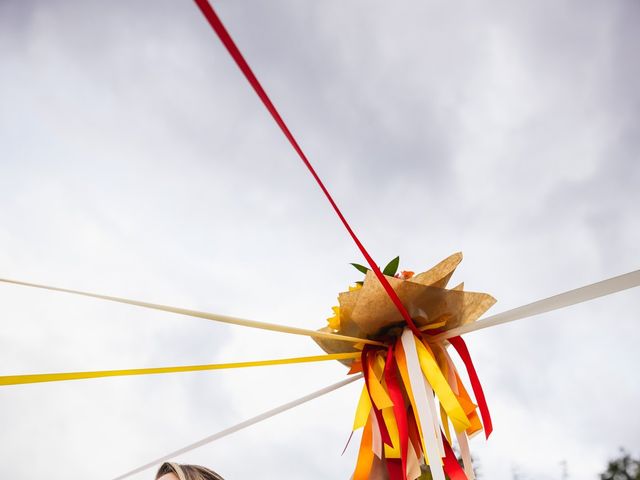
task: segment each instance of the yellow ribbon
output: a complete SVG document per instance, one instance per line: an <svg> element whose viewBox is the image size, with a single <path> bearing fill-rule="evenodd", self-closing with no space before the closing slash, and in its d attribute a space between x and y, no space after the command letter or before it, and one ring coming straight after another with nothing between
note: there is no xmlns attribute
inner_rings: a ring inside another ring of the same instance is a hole
<svg viewBox="0 0 640 480"><path fill-rule="evenodd" d="M95 371L20 375L0 376L0 386L71 380L139 375L186 372L227 369L302 363L336 360L352 359L360 357L360 352L341 353L312 356L244 362L198 365L150 368Z"/></svg>
<svg viewBox="0 0 640 480"><path fill-rule="evenodd" d="M384 355L376 354L373 365L369 365L369 386L372 393L371 394L377 407L380 409L391 440L392 446L384 444L385 458L400 458L400 454L399 433L393 407L393 402L388 394L383 376L386 362Z"/></svg>
<svg viewBox="0 0 640 480"><path fill-rule="evenodd" d="M380 367L379 362L373 367L367 364L368 372L369 391L372 399L378 409L382 410L386 408L393 407L393 403L378 377L379 374L381 377L384 366ZM379 356L373 361L378 362Z"/></svg>
<svg viewBox="0 0 640 480"><path fill-rule="evenodd" d="M385 458L401 458L400 443L399 438L399 432L394 412L393 407L389 407L381 410L381 412L391 440L392 446L384 444Z"/></svg>
<svg viewBox="0 0 640 480"><path fill-rule="evenodd" d="M372 340L326 332L281 325L204 312L164 305L117 297L81 291L30 283L14 280L0 278L0 282L73 294L152 309L194 317L230 324L284 333L307 336L315 338L324 338L349 342L354 343L364 343L373 345L384 346L383 343Z"/></svg>
<svg viewBox="0 0 640 480"><path fill-rule="evenodd" d="M372 406L368 390L367 392L366 383L363 387L356 411L354 420L353 431L365 426L369 418Z"/></svg>
<svg viewBox="0 0 640 480"><path fill-rule="evenodd" d="M445 436L450 445L451 443L452 445L452 439L450 430L449 421L447 414L442 404L440 404L440 410L441 418Z"/></svg>
<svg viewBox="0 0 640 480"><path fill-rule="evenodd" d="M464 410L453 392L432 354L420 340L416 339L415 340L419 361L424 374L439 400L450 418L456 432L461 432L466 430L470 426L470 422Z"/></svg>
<svg viewBox="0 0 640 480"><path fill-rule="evenodd" d="M436 329L441 327L446 326L447 321L441 321L433 324L429 324L418 328L420 331L424 331Z"/></svg>

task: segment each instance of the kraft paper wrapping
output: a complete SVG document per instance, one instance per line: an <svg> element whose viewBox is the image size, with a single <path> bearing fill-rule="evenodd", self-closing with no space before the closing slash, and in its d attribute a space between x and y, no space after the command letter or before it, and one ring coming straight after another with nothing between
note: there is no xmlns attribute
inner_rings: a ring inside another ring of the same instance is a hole
<svg viewBox="0 0 640 480"><path fill-rule="evenodd" d="M490 294L463 291L464 283L452 289L445 288L462 258L462 253L455 253L429 270L418 274L407 280L386 276L387 280L395 291L417 326L421 329L439 325L437 332L449 330L475 321L491 307L496 301ZM379 339L389 334L394 335L394 326L402 327L405 323L401 315L372 271L365 276L363 286L356 290L340 293L338 297L340 309L340 327L337 331L326 327L320 330L352 336L373 339ZM354 352L358 350L358 345L327 339L318 338L314 340L328 353ZM342 360L346 365L350 364L352 360Z"/></svg>

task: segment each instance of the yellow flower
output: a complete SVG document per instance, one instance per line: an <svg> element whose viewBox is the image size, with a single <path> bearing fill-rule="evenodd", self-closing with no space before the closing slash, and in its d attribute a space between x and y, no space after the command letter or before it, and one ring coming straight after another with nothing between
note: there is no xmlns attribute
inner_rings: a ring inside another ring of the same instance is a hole
<svg viewBox="0 0 640 480"><path fill-rule="evenodd" d="M330 328L334 330L339 330L340 328L340 307L338 306L333 306L332 309L335 315L327 319Z"/></svg>
<svg viewBox="0 0 640 480"><path fill-rule="evenodd" d="M333 306L332 309L335 315L327 319L328 324L331 329L336 330L340 329L340 306ZM363 286L359 284L352 285L354 286L349 285L348 288L349 292L351 292L359 289Z"/></svg>

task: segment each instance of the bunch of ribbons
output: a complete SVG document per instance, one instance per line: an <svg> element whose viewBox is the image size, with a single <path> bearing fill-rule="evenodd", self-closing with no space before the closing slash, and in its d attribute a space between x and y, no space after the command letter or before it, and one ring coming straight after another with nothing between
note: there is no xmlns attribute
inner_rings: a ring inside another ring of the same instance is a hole
<svg viewBox="0 0 640 480"><path fill-rule="evenodd" d="M353 430L364 428L356 468L352 479L387 478L394 480L413 480L422 476L422 470L427 464L434 480L444 480L446 475L453 480L474 479L474 473L467 439L484 429L487 439L492 430L491 419L482 390L465 344L458 336L449 341L459 353L467 369L478 405L474 403L451 359L443 342L431 343L405 328L401 336L389 342L387 347L365 345L362 351L361 358L352 365L351 373L362 371L365 381L356 412ZM453 441L452 434L456 438L464 468L459 463L452 449Z"/></svg>

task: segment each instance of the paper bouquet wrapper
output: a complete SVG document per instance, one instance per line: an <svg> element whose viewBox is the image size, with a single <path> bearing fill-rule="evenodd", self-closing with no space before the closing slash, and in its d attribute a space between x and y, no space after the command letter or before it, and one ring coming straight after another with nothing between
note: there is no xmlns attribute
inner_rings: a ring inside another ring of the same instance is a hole
<svg viewBox="0 0 640 480"><path fill-rule="evenodd" d="M374 346L322 338L314 339L326 353L361 352L360 358L342 362L351 368L350 373L363 371L365 382L356 411L353 430L364 428L353 480L378 479L402 480L424 478L460 480L472 480L474 476L467 439L484 429L488 437L492 427L483 392L464 342L460 337L438 342L432 341L431 336L475 321L497 301L490 294L464 291L463 283L451 289L446 288L451 276L462 259L462 253L455 253L429 270L414 276L386 277L417 327L411 330L373 272L369 270L361 286L339 294L339 307L334 307L336 315L323 330L353 337L370 339L382 343ZM449 341L464 361L475 398L471 397L448 353ZM456 440L464 467L460 466L451 447Z"/></svg>
<svg viewBox="0 0 640 480"><path fill-rule="evenodd" d="M441 332L473 322L488 310L497 301L490 294L463 291L464 283L448 290L446 287L456 268L462 260L462 253L455 253L432 268L409 279L405 280L393 277L386 277L417 326L427 332ZM400 328L406 323L373 272L369 271L366 276L362 287L356 290L339 293L340 328L335 330L325 327L319 330L362 338L377 339L396 327ZM347 342L319 338L314 339L326 353L358 352L354 345Z"/></svg>

